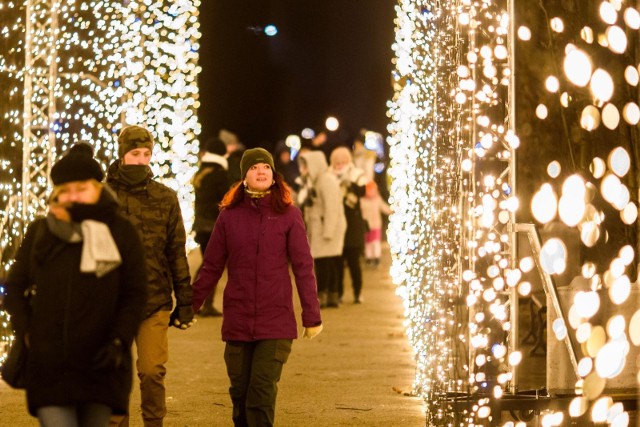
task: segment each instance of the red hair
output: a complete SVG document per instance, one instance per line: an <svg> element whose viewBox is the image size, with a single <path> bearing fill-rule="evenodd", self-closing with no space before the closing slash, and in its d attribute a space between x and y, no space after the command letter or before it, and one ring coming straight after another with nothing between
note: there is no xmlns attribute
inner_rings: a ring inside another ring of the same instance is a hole
<svg viewBox="0 0 640 427"><path fill-rule="evenodd" d="M274 211L278 213L284 213L289 206L293 204L291 195L291 191L281 174L274 171L273 178L275 182L270 188L271 196L271 206ZM245 192L243 182L241 181L233 185L229 191L225 195L219 206L220 210L234 207L241 203L245 196Z"/></svg>

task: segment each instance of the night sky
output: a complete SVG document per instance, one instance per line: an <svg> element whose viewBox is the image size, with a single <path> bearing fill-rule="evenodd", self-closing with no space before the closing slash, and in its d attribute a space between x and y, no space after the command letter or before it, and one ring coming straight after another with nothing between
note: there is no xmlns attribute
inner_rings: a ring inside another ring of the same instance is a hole
<svg viewBox="0 0 640 427"><path fill-rule="evenodd" d="M391 98L391 48L394 38L394 0L202 0L200 17L202 33L200 56L201 72L199 79L201 98L199 117L203 128L202 141L224 128L234 131L248 147L260 145L270 149L279 140L306 127L321 130L327 116L334 115L341 121L343 129L339 136L344 139L349 138L362 127L384 133L386 128L386 101ZM279 32L274 38L251 31L249 27L263 27L269 24L276 25Z"/></svg>

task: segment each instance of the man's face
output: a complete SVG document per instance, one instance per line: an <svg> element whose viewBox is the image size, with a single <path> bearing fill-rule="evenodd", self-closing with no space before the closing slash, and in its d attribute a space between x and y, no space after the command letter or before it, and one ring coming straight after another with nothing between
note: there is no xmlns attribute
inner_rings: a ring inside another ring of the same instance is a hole
<svg viewBox="0 0 640 427"><path fill-rule="evenodd" d="M128 165L147 165L150 163L152 152L149 148L136 148L126 153L123 158L123 164Z"/></svg>

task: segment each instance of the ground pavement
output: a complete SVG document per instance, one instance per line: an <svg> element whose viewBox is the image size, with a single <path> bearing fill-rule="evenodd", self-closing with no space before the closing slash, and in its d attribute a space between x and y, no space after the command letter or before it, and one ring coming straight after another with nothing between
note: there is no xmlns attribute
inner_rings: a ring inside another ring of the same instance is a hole
<svg viewBox="0 0 640 427"><path fill-rule="evenodd" d="M403 329L402 305L388 276L389 258L386 250L382 265L376 270L364 269L363 304L354 305L347 272L344 303L339 309L322 309L324 331L314 340L296 340L280 381L276 413L276 425L286 427L369 426L399 426L416 427L425 425L424 405L422 399L410 395L415 367L412 352ZM223 358L223 344L220 338L221 318L199 318L198 323L186 332L171 328L169 336L170 358L166 380L168 414L164 422L166 427L231 427L231 403L228 394L228 383ZM38 426L36 420L27 415L23 392L12 390L0 380L0 427ZM132 397L132 427L142 426L139 409L139 393L136 380ZM220 309L222 288L217 291L215 306Z"/></svg>

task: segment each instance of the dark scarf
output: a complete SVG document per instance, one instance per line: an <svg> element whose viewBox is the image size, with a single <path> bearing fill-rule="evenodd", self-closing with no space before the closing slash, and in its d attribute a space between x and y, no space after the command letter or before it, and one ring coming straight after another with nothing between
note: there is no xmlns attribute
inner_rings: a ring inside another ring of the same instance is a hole
<svg viewBox="0 0 640 427"><path fill-rule="evenodd" d="M131 165L119 164L119 176L122 181L127 184L133 186L140 184L146 180L151 173L151 168L147 165Z"/></svg>
<svg viewBox="0 0 640 427"><path fill-rule="evenodd" d="M116 198L109 187L103 186L99 199L95 204L73 203L67 210L71 217L71 222L61 221L51 214L48 214L46 218L48 228L51 232L65 242L81 242L80 223L85 220L93 220L105 223L110 223L117 213L118 203Z"/></svg>
<svg viewBox="0 0 640 427"><path fill-rule="evenodd" d="M117 159L109 166L107 182L119 187L123 185L129 187L136 187L147 183L147 181L153 177L153 173L148 165L126 165L122 164L122 160Z"/></svg>

